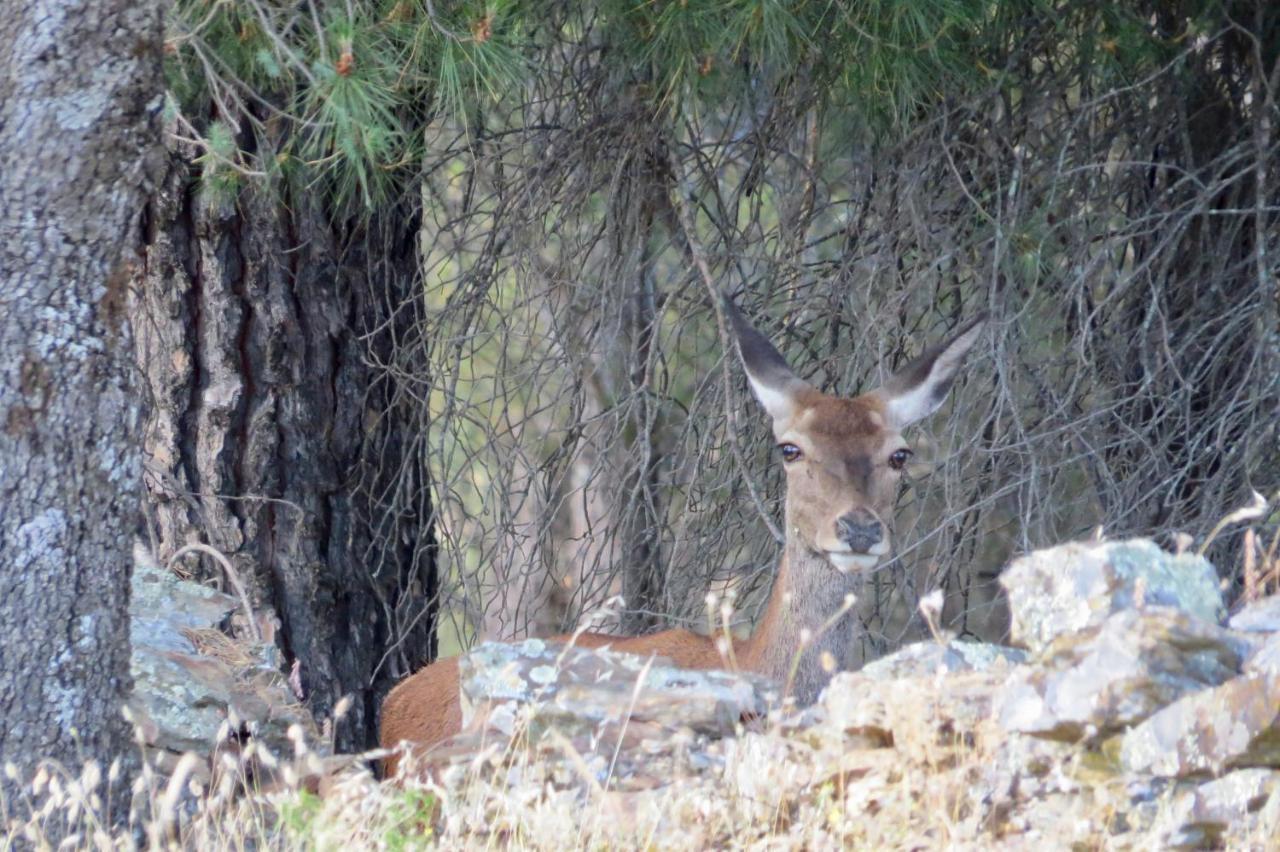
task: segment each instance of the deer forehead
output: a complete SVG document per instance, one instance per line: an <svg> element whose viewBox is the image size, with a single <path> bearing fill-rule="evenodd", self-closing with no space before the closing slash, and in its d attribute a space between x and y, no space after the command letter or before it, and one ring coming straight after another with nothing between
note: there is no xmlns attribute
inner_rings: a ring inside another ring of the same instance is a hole
<svg viewBox="0 0 1280 852"><path fill-rule="evenodd" d="M851 399L816 395L788 422L778 436L780 442L792 442L803 445L812 453L842 457L874 456L901 440L897 430L890 427L881 401L874 397L864 396Z"/></svg>

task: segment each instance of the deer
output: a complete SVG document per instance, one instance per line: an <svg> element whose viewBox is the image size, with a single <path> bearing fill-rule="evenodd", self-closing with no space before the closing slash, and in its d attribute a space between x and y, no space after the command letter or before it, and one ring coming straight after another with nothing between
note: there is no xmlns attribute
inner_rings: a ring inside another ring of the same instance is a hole
<svg viewBox="0 0 1280 852"><path fill-rule="evenodd" d="M975 315L948 338L897 370L878 388L851 398L825 394L798 376L764 335L755 329L727 295L721 299L752 392L770 419L785 482L785 540L769 595L754 631L745 640L733 640L731 654L715 639L679 627L632 638L584 632L549 640L662 658L686 669L721 669L732 658L739 668L790 685L791 695L799 706L811 705L834 672L855 666L861 624L848 604L865 576L892 552L889 520L903 473L914 453L901 434L906 427L932 414L942 405L968 351L981 336L987 314ZM422 753L462 730L462 715L457 657L432 662L394 686L381 706L380 744L392 755L383 762L386 777L394 777L404 748Z"/></svg>

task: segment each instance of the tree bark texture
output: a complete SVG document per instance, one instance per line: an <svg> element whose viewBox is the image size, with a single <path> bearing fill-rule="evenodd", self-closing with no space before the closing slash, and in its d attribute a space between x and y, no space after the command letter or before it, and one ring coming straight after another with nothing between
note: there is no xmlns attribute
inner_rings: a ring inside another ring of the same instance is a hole
<svg viewBox="0 0 1280 852"><path fill-rule="evenodd" d="M0 19L0 216L0 720L0 757L26 771L46 757L75 768L90 757L105 765L131 749L131 735L119 709L130 687L128 605L132 541L137 532L141 466L137 443L137 395L133 385L128 295L131 261L122 250L132 244L159 148L162 18L159 0L13 0Z"/></svg>
<svg viewBox="0 0 1280 852"><path fill-rule="evenodd" d="M337 233L311 193L291 193L286 186L254 187L229 200L199 191L188 159L175 152L167 179L150 213L137 355L151 392L144 447L150 520L162 560L190 541L205 542L228 556L238 578L226 578L212 560L188 563L200 576L245 584L263 634L276 640L290 666L296 666L307 705L322 720L345 693L355 698L351 713L335 730L338 748L360 748L376 742L376 708L387 689L433 654L436 597L435 546L423 451L425 407L415 404L411 379L424 373L392 360L413 359L418 348L404 342L421 328L416 218L386 218L354 233Z"/></svg>

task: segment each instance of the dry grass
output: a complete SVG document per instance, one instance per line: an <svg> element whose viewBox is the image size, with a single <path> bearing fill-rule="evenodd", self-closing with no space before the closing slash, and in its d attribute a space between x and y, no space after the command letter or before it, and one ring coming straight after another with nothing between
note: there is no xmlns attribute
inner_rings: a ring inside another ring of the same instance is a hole
<svg viewBox="0 0 1280 852"><path fill-rule="evenodd" d="M350 771L327 780L321 797L295 760L281 767L281 784L271 792L234 796L231 782L211 791L197 779L198 759L184 759L168 779L146 768L136 783L126 825L112 829L109 821L124 806L122 790L108 789L102 772L91 763L77 777L49 766L32 779L22 800L8 804L3 848L42 847L61 835L67 848L315 849L456 847L701 849L710 847L843 848L851 844L907 849L931 837L930 847L957 836L956 823L966 809L962 802L942 810L926 807L921 798L938 791L955 800L964 789L951 783L982 766L976 752L964 760L951 755L934 765L903 759L887 749L850 755L825 777L817 778L809 747L774 732L752 733L720 745L723 771L690 774L651 790L620 790L599 782L588 767L593 756L578 754L562 739L532 750L520 736L446 772L440 783L409 782L400 787L375 782L367 772Z"/></svg>
<svg viewBox="0 0 1280 852"><path fill-rule="evenodd" d="M215 658L233 667L246 668L257 663L257 659L245 648L244 643L232 638L217 628L184 628L179 632L191 642L197 653Z"/></svg>
<svg viewBox="0 0 1280 852"><path fill-rule="evenodd" d="M243 750L219 746L212 761L192 755L157 757L137 730L141 769L126 790L120 761L105 770L91 761L76 771L47 762L26 780L8 763L3 771L23 792L7 801L0 787L0 852L21 849L445 849L849 849L921 850L1052 849L1158 849L1182 787L1156 784L1149 800L1135 805L1134 779L1118 771L1111 742L1094 751L1078 745L1010 736L989 717L961 725L950 709L985 678L998 689L1000 672L877 683L888 739L785 718L720 741L672 738L644 760L618 763L614 740L601 736L592 750L551 730L533 741L528 714L517 713L515 733L418 766L406 755L403 782L378 782L369 769L386 751L322 759L295 726L293 755L277 756L251 739ZM1264 546L1253 527L1244 534L1245 601L1280 591L1279 535ZM1280 850L1260 819L1251 831L1226 838L1228 849ZM1228 516L1223 525L1263 519L1266 501ZM232 653L209 631L199 631L204 653ZM1280 820L1279 792L1264 807Z"/></svg>
<svg viewBox="0 0 1280 852"><path fill-rule="evenodd" d="M651 779L602 777L594 771L601 756L577 752L564 738L551 735L532 748L523 732L437 774L438 781L382 784L360 767L324 775L321 763L299 740L296 754L285 761L263 753L248 756L270 768L274 782L248 795L238 788L242 777L228 772L210 785L203 760L187 755L167 778L147 766L135 781L130 805L115 768L105 773L91 763L76 775L49 765L28 782L21 800L3 804L3 848L68 848L312 849L321 850L442 848L597 849L842 849L1143 848L1134 835L1112 833L1134 820L1123 780L1097 755L1066 744L1034 744L1035 757L1018 752L996 728L983 723L961 736L940 736L928 701L893 702L895 743L878 749L823 728L770 728L714 743L698 753L711 757L703 766L691 759L673 776ZM1042 790L1034 804L1013 805L1006 787L1014 765L1030 767L1022 783ZM1167 802L1155 802L1144 819L1157 821ZM921 689L947 690L941 678Z"/></svg>

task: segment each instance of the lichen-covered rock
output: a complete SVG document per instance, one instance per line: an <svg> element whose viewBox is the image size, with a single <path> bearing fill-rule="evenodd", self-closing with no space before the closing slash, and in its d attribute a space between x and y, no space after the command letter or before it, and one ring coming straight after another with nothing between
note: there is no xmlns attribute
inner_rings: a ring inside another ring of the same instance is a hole
<svg viewBox="0 0 1280 852"><path fill-rule="evenodd" d="M687 728L700 733L719 735L731 734L743 719L765 715L774 686L758 676L715 671L693 671L674 667L664 661L602 649L593 651L532 639L519 643L482 643L462 658L459 665L464 719L468 725L480 709L487 715L488 724L509 734L513 728L518 705L532 706L530 733L535 736L545 727L559 727L563 732L596 731L603 725L647 725L670 731Z"/></svg>
<svg viewBox="0 0 1280 852"><path fill-rule="evenodd" d="M1243 652L1241 645L1227 630L1199 620L1182 611L1162 606L1118 611L1100 625L1060 636L1041 652L1039 665L1021 667L1009 677L995 709L1002 726L1009 731L1070 741L1099 738L1139 722L1185 694L1225 682L1238 672Z"/></svg>
<svg viewBox="0 0 1280 852"><path fill-rule="evenodd" d="M521 776L510 782L532 787L561 789L588 784L607 784L611 791L634 792L666 787L677 779L721 773L725 757L716 747L720 739L743 731L743 722L764 715L777 701L776 688L764 678L718 671L693 671L673 667L667 661L603 649L588 650L532 639L519 643L483 643L459 660L460 691L464 715L464 731L425 757L426 767L447 784L464 783L476 760L494 752L525 755L524 759L511 761L511 771Z"/></svg>
<svg viewBox="0 0 1280 852"><path fill-rule="evenodd" d="M972 850L996 849L1011 852L1044 852L1048 850L1077 850L1097 848L1133 848L1107 844L1101 838L1109 838L1115 828L1116 816L1126 805L1123 798L1110 788L1084 789L1068 793L1051 794L1029 800L1007 816L1002 825L998 825L999 841L962 847Z"/></svg>
<svg viewBox="0 0 1280 852"><path fill-rule="evenodd" d="M561 824L582 812L606 813L610 831L590 835L597 845L703 848L731 845L722 826L759 826L760 840L797 848L1150 849L1224 843L1227 848L1270 849L1280 832L1280 772L1261 766L1280 765L1280 688L1268 661L1280 653L1280 635L1220 626L1221 600L1207 562L1162 553L1148 542L1072 546L1056 551L1084 558L1041 564L1057 576L1035 580L1051 601L1029 602L1023 614L1041 612L1053 628L1026 622L1022 629L1034 656L998 646L953 642L910 645L858 671L836 674L816 705L781 713L769 685L751 677L676 669L659 660L531 642L482 646L461 662L462 694L470 724L464 733L426 755L433 781L480 814L498 801L536 802L538 810ZM486 842L510 842L510 829L496 822L478 826ZM767 709L773 714L761 725L740 722ZM803 829L783 839L774 829L783 823ZM565 812L544 811L551 800L569 803Z"/></svg>
<svg viewBox="0 0 1280 852"><path fill-rule="evenodd" d="M130 710L148 745L162 751L210 753L220 728L231 717L245 724L252 735L277 752L291 748L287 730L296 723L315 743L318 731L308 712L295 701L283 676L271 664L274 648L234 643L215 629L237 605L236 599L199 584L181 579L148 559L139 559L134 566L131 591L131 671L135 688L129 702ZM223 654L204 653L196 646L202 635L210 642L216 638Z"/></svg>
<svg viewBox="0 0 1280 852"><path fill-rule="evenodd" d="M132 577L130 609L131 673L135 683L129 706L149 745L176 751L208 750L226 714L218 711L229 703L231 679L220 661L198 658L192 642L183 631L209 629L223 621L236 605L235 599L210 588L184 581L147 558L137 560Z"/></svg>
<svg viewBox="0 0 1280 852"><path fill-rule="evenodd" d="M1017 734L1010 734L1000 739L984 771L983 783L990 791L990 806L1007 810L1022 802L1046 796L1073 792L1079 789L1080 784L1069 770L1069 765L1077 759L1080 749L1077 745Z"/></svg>
<svg viewBox="0 0 1280 852"><path fill-rule="evenodd" d="M1229 625L1232 629L1251 632L1280 632L1280 595L1274 595L1251 602L1230 618Z"/></svg>
<svg viewBox="0 0 1280 852"><path fill-rule="evenodd" d="M1215 570L1208 561L1194 554L1171 555L1149 540L1137 539L1123 542L1073 543L1034 552L1014 561L999 578L1010 600L1012 643L1029 649L1033 655L1041 653L1056 637L1102 623L1111 614L1143 604L1176 607L1210 623L1219 623L1226 616Z"/></svg>
<svg viewBox="0 0 1280 852"><path fill-rule="evenodd" d="M1240 767L1280 767L1280 675L1248 674L1234 679L1214 688L1188 695L1153 715L1124 736L1121 753L1123 765L1129 770L1167 777L1186 777Z"/></svg>
<svg viewBox="0 0 1280 852"><path fill-rule="evenodd" d="M789 727L838 732L847 745L853 741L866 749L894 744L894 729L921 734L930 744L968 730L989 716L994 693L1010 669L1026 657L1022 651L997 645L953 640L945 643L923 642L909 645L854 672L839 672L825 688L818 703L783 724Z"/></svg>
<svg viewBox="0 0 1280 852"><path fill-rule="evenodd" d="M1275 789L1264 804L1257 810L1256 817L1247 830L1256 837L1271 840L1280 837L1280 789Z"/></svg>
<svg viewBox="0 0 1280 852"><path fill-rule="evenodd" d="M1254 673L1263 674L1280 675L1280 632L1268 637L1267 641L1250 652L1243 666L1243 671L1247 674Z"/></svg>
<svg viewBox="0 0 1280 852"><path fill-rule="evenodd" d="M947 673L990 670L994 667L1015 665L1026 660L1026 653L1019 649L988 643L953 640L942 643L930 641L910 644L893 653L865 665L860 671L866 677L888 680Z"/></svg>
<svg viewBox="0 0 1280 852"><path fill-rule="evenodd" d="M1242 769L1191 788L1173 791L1169 805L1161 809L1154 828L1164 847L1171 849L1198 849L1219 847L1226 837L1250 834L1254 829L1250 817L1260 811L1274 791L1280 790L1280 771L1268 769Z"/></svg>
<svg viewBox="0 0 1280 852"><path fill-rule="evenodd" d="M859 747L892 746L908 750L916 745L929 749L939 742L952 743L962 740L991 715L992 703L1006 676L1004 671L974 672L884 680L856 672L838 673L823 692L819 725L846 738L855 738Z"/></svg>
<svg viewBox="0 0 1280 852"><path fill-rule="evenodd" d="M138 555L132 576L130 605L131 641L134 645L159 650L169 650L191 653L194 649L190 641L180 632L184 629L209 629L223 622L237 605L236 599L206 586L183 580L173 573L160 567L147 555Z"/></svg>

